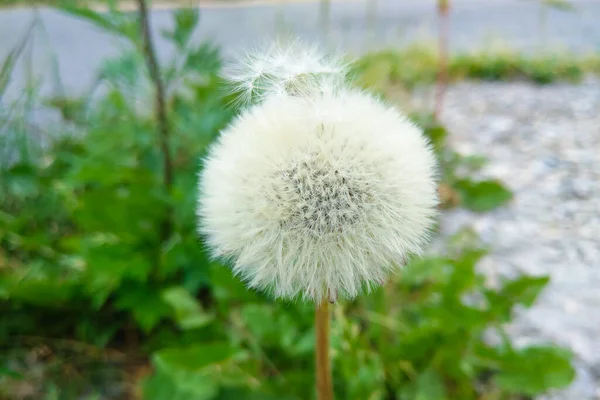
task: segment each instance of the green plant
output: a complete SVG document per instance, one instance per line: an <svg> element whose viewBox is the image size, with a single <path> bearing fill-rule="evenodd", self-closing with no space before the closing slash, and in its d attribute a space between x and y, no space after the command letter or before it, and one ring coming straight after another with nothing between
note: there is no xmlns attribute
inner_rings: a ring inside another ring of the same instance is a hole
<svg viewBox="0 0 600 400"><path fill-rule="evenodd" d="M600 74L600 56L596 53L584 55L556 52L541 52L535 55L525 55L512 50L499 48L484 49L449 55L447 77L451 81L469 79L493 81L522 79L542 84L563 80L577 82L587 74ZM355 72L359 84L365 87L373 87L384 93L392 90L398 86L410 89L416 86L432 84L436 79L439 61L439 56L433 48L425 44L414 44L398 51L385 51L364 56L356 63Z"/></svg>
<svg viewBox="0 0 600 400"><path fill-rule="evenodd" d="M96 103L56 98L50 100L77 129L86 131L82 137L65 136L54 143L42 157L22 160L1 170L0 257L0 297L11 312L4 314L0 338L7 342L36 331L36 320L42 314L66 316L53 329L61 337L71 330L74 341L91 342L99 346L122 341L124 346L138 347L139 337L149 335L159 328L165 333L180 329L199 330L212 321L201 301L209 304L211 296L208 287L211 266L197 240L194 213L197 163L212 138L229 120L233 112L227 105L231 99L222 97L220 79L216 76L220 63L217 50L208 45L192 46L187 43L198 17L194 10L177 11L175 30L163 33L180 48L179 58L165 68L169 91L166 100L173 133L169 145L177 173L170 188L164 186L161 148L158 144L154 115L140 107L142 91L148 81L145 65L136 58L115 59L98 77L108 92ZM168 217L174 229L168 238L158 233ZM87 12L79 12L102 25L108 17ZM128 20L120 19L120 27L130 26ZM18 321L13 318L17 312L25 313ZM131 29L122 28L124 34L133 36ZM206 293L198 299L188 293Z"/></svg>
<svg viewBox="0 0 600 400"><path fill-rule="evenodd" d="M504 281L498 288L490 288L475 268L478 260L486 254L485 250L469 245L450 248L448 256L427 258L411 262L400 276L396 285L376 293L361 304L352 304L346 314L339 312L339 347L344 356L339 358L346 375L346 398L451 399L505 398L515 399L536 394L552 385L562 386L572 379L573 371L569 363L569 354L562 349L541 346L514 348L501 326L510 320L515 306L530 306L548 281L546 277L523 277ZM493 333L499 340L494 346L483 339L484 335ZM454 240L460 243L463 239L458 236Z"/></svg>

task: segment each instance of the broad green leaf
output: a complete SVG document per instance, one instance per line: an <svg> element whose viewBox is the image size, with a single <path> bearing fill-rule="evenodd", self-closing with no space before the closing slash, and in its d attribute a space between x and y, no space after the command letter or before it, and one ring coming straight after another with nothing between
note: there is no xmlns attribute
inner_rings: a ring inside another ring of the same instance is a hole
<svg viewBox="0 0 600 400"><path fill-rule="evenodd" d="M154 375L144 381L142 385L144 396L144 400L207 400L214 399L218 392L218 384L205 376L195 376L192 374L158 367Z"/></svg>
<svg viewBox="0 0 600 400"><path fill-rule="evenodd" d="M468 179L460 179L453 185L460 194L463 206L468 209L477 212L486 212L502 206L512 199L512 194L503 184L496 180L476 181Z"/></svg>
<svg viewBox="0 0 600 400"><path fill-rule="evenodd" d="M418 286L430 282L444 282L448 280L452 272L452 267L445 258L440 258L428 257L430 258L418 259L412 261L401 271L400 275L401 283L404 285L411 285Z"/></svg>
<svg viewBox="0 0 600 400"><path fill-rule="evenodd" d="M119 287L123 281L146 282L152 269L152 264L149 260L145 259L143 254L135 253L135 250L122 241L115 235L91 235L84 239L85 243L82 253L85 259L85 266L84 273L89 288L107 289ZM107 242L115 239L114 243Z"/></svg>
<svg viewBox="0 0 600 400"><path fill-rule="evenodd" d="M185 69L203 75L202 77L206 82L206 75L217 74L221 65L221 61L219 49L210 43L204 43L194 49L191 49L188 53L185 62ZM211 90L213 97L215 91ZM213 114L217 116L217 113Z"/></svg>
<svg viewBox="0 0 600 400"><path fill-rule="evenodd" d="M254 390L238 388L223 388L219 393L215 400L297 400L297 397L283 393L267 393L260 390Z"/></svg>
<svg viewBox="0 0 600 400"><path fill-rule="evenodd" d="M299 306L292 308L288 308L286 313L279 309L268 304L254 304L245 304L241 309L241 315L245 328L260 345L266 348L278 348L282 354L286 354L292 357L309 354L311 353L314 345L314 341L307 342L310 338L314 338L311 327L306 322L311 320L310 315L312 310Z"/></svg>
<svg viewBox="0 0 600 400"><path fill-rule="evenodd" d="M549 276L540 277L522 276L522 277L506 282L499 292L500 295L508 298L529 308L533 304L540 293L550 281Z"/></svg>
<svg viewBox="0 0 600 400"><path fill-rule="evenodd" d="M175 26L173 30L169 30L163 31L163 36L168 39L171 39L180 51L184 51L189 41L191 36L199 21L199 10L196 8L185 8L177 10L174 14Z"/></svg>
<svg viewBox="0 0 600 400"><path fill-rule="evenodd" d="M50 308L61 306L69 302L77 299L76 295L80 289L80 283L75 280L69 279L58 279L54 276L37 276L33 275L22 279L15 277L2 277L3 282L6 286L3 288L8 294L11 300L16 301L21 301Z"/></svg>
<svg viewBox="0 0 600 400"><path fill-rule="evenodd" d="M447 396L443 382L435 371L431 370L427 370L418 377L416 385L416 391L415 400L445 400Z"/></svg>
<svg viewBox="0 0 600 400"><path fill-rule="evenodd" d="M5 376L6 376L12 379L22 380L24 378L22 373L19 372L9 368L0 366L0 377Z"/></svg>
<svg viewBox="0 0 600 400"><path fill-rule="evenodd" d="M476 265L479 261L486 253L486 251L482 249L471 249L463 252L451 262L453 269L451 279L449 280L445 291L452 293L455 295L460 295L466 292L474 286L477 282Z"/></svg>
<svg viewBox="0 0 600 400"><path fill-rule="evenodd" d="M144 62L143 55L133 49L128 51L122 52L119 56L105 59L100 66L98 73L99 77L119 86L123 90L128 90L129 92L125 93L132 102L138 98L146 94L142 91L143 87L142 84L147 84L146 66Z"/></svg>
<svg viewBox="0 0 600 400"><path fill-rule="evenodd" d="M205 313L196 299L183 287L174 287L163 290L162 294L162 300L174 310L176 321L180 328L185 329L194 329L202 327L208 324L214 319L213 315Z"/></svg>
<svg viewBox="0 0 600 400"><path fill-rule="evenodd" d="M39 179L39 170L32 165L23 163L12 166L7 172L4 179L10 193L19 198L23 198L36 196L39 192L41 185Z"/></svg>
<svg viewBox="0 0 600 400"><path fill-rule="evenodd" d="M513 314L513 309L516 304L521 304L529 308L534 302L537 297L549 281L548 277L537 277L523 276L513 280L506 281L499 290L485 289L482 291L487 301L490 313L490 317L494 320L501 323L508 322Z"/></svg>
<svg viewBox="0 0 600 400"><path fill-rule="evenodd" d="M238 277L234 276L231 269L216 263L210 265L209 273L211 281L213 285L213 290L215 298L222 302L241 300L249 303L257 301L259 299L259 295L252 290L249 290Z"/></svg>
<svg viewBox="0 0 600 400"><path fill-rule="evenodd" d="M170 311L168 307L163 301L155 289L151 287L127 285L119 290L115 306L119 309L130 312L143 331L149 332L159 323L161 319L169 315Z"/></svg>
<svg viewBox="0 0 600 400"><path fill-rule="evenodd" d="M571 362L572 354L566 350L556 347L528 347L506 357L503 361L501 370L494 378L494 382L500 387L510 393L530 395L542 394L550 389L561 388L570 384L575 375Z"/></svg>
<svg viewBox="0 0 600 400"><path fill-rule="evenodd" d="M218 373L228 366L246 358L245 354L234 348L230 344L222 342L215 342L213 343L206 343L184 347L169 348L161 350L153 355L153 361L156 366L166 371L173 371L194 373L207 374Z"/></svg>

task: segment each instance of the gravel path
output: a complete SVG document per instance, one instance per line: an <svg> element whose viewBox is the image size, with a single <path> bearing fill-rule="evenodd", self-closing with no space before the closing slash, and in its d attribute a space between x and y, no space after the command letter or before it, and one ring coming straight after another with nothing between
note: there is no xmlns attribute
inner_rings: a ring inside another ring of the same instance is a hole
<svg viewBox="0 0 600 400"><path fill-rule="evenodd" d="M507 207L482 216L460 211L449 213L444 221L444 230L450 232L465 224L472 224L485 241L493 244L493 252L480 266L492 280L504 275L523 273L538 275L551 274L551 282L532 309L522 312L510 331L519 343L551 341L570 347L577 356L577 380L568 391L555 394L552 398L566 400L585 400L600 399L600 240L598 236L600 224L600 80L590 79L579 85L558 84L544 87L523 83L460 83L449 88L443 119L451 132L453 145L459 152L485 155L491 160L483 173L501 179L515 192L515 200Z"/></svg>

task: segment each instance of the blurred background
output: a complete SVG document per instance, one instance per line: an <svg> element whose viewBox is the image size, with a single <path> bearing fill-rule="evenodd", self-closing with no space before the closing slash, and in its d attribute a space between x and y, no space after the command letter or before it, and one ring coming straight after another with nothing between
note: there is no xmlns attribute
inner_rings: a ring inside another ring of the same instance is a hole
<svg viewBox="0 0 600 400"><path fill-rule="evenodd" d="M352 61L351 79L357 87L368 88L407 113L431 139L442 165L439 189L441 214L432 245L423 257L414 259L383 288L332 307L333 383L338 400L449 400L600 399L600 145L600 0L465 0L177 1L44 1L0 0L0 399L286 400L314 398L314 309L309 303L276 301L247 289L222 265L209 259L195 228L196 176L207 147L236 114L236 94L220 77L221 67L247 49L284 37L296 37L332 51L344 51Z"/></svg>

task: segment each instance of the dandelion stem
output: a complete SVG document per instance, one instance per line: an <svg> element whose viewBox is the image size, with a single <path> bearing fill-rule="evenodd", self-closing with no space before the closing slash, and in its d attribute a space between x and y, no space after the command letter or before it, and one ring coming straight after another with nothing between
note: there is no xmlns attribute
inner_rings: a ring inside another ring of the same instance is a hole
<svg viewBox="0 0 600 400"><path fill-rule="evenodd" d="M331 373L331 366L329 356L329 319L330 321L328 299L323 299L320 305L317 306L315 315L316 335L316 374L317 396L317 400L333 400L333 393Z"/></svg>

